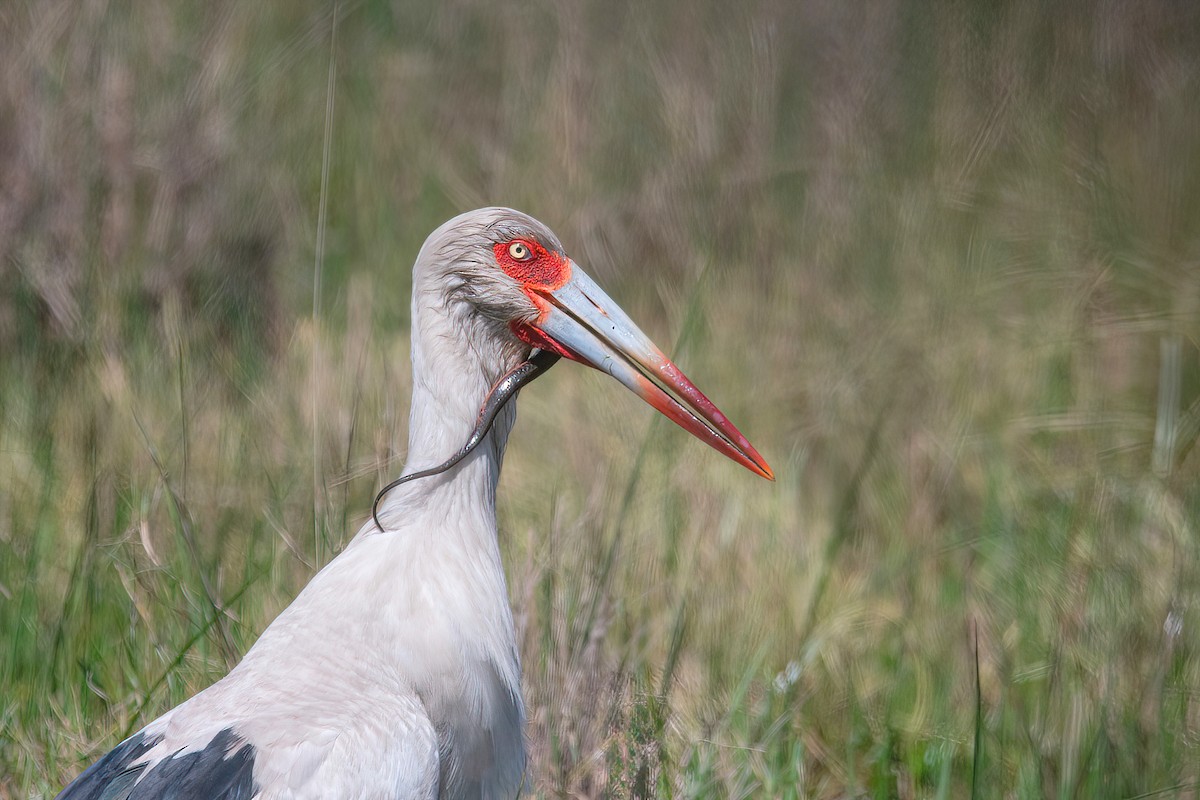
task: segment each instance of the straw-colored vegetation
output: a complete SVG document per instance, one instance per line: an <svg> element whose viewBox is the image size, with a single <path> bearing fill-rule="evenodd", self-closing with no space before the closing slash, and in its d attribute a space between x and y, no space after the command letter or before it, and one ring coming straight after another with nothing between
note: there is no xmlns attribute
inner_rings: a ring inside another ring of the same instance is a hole
<svg viewBox="0 0 1200 800"><path fill-rule="evenodd" d="M564 364L525 392L501 487L502 541L522 644L534 786L538 797L1195 797L1200 776L1200 48L1200 6L1193 2L574 2L137 3L126 0L5 0L0 22L0 797L47 796L124 734L218 678L365 519L373 492L402 466L407 399L407 272L423 237L453 212L497 202L537 215L760 447L780 477L771 485L703 448L603 376ZM334 89L324 237L318 227L328 86Z"/></svg>

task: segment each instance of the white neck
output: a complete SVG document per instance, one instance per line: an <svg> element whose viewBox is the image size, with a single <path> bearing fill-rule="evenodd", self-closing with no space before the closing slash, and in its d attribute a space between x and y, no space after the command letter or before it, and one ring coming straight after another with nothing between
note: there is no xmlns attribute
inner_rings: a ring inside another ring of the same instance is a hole
<svg viewBox="0 0 1200 800"><path fill-rule="evenodd" d="M519 785L524 766L519 660L497 537L494 497L506 442L516 417L512 401L496 417L488 435L468 456L444 473L417 479L393 489L380 505L379 516L386 530L380 534L369 521L356 543L366 545L402 599L418 594L429 607L414 618L405 618L404 599L396 610L389 608L389 598L380 598L372 612L395 622L394 645L398 668L411 676L413 686L438 730L444 761L452 751L455 772L467 786L479 781L508 789L496 796L506 796ZM496 380L522 357L521 349L499 337L470 327L494 325L467 310L448 305L441 296L414 287L412 337L413 385L408 454L402 475L436 466L460 450L474 429L480 409Z"/></svg>
<svg viewBox="0 0 1200 800"><path fill-rule="evenodd" d="M443 297L414 284L412 331L412 400L409 424L409 444L403 475L438 466L460 450L474 430L480 410L495 382L519 356L514 348L502 345L481 348L480 343L494 340L481 329L494 324L471 315L468 309L448 306ZM445 472L403 484L389 492L380 505L380 519L389 531L403 520L396 517L432 506L468 506L474 511L484 511L488 521L488 549L495 549L494 511L495 493L507 439L516 418L515 402L510 402L496 417L487 436L466 458Z"/></svg>

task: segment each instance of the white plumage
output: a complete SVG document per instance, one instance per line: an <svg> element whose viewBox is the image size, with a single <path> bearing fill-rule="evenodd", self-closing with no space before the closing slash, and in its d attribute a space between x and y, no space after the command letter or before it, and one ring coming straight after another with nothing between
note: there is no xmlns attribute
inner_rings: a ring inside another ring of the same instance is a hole
<svg viewBox="0 0 1200 800"><path fill-rule="evenodd" d="M512 798L526 780L520 666L497 539L495 495L504 449L516 415L511 402L502 408L481 444L451 468L392 489L378 509L383 532L371 520L276 619L229 675L153 722L81 775L59 798L310 798ZM537 221L513 210L493 208L470 212L445 223L427 239L414 265L412 309L413 390L406 474L439 465L469 438L498 380L529 357L531 343L606 370L704 440L768 478L770 470L750 445L649 341L565 255L555 236ZM582 310L567 291L582 292L590 307Z"/></svg>

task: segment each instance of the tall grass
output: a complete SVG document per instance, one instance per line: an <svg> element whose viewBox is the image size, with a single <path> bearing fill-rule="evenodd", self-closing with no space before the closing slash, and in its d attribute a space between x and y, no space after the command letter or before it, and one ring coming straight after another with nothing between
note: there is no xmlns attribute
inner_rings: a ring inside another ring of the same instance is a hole
<svg viewBox="0 0 1200 800"><path fill-rule="evenodd" d="M424 236L452 213L489 202L517 206L551 223L574 255L759 445L780 476L771 486L703 449L600 376L562 366L525 392L500 491L502 542L521 639L535 794L547 797L1195 797L1200 776L1200 468L1200 11L1174 2L615 3L344 2L136 4L120 0L11 0L0 9L0 704L0 797L49 796L102 749L222 675L367 515L373 491L399 468L406 415L408 268ZM330 58L336 94L320 285L312 299Z"/></svg>

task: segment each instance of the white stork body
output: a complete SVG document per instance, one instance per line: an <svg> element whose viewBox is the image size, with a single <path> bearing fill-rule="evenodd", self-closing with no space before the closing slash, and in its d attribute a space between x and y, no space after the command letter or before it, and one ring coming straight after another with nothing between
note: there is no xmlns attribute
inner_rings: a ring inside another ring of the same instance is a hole
<svg viewBox="0 0 1200 800"><path fill-rule="evenodd" d="M230 675L147 727L147 736L165 735L148 756L166 756L193 742L207 743L223 729L232 729L255 748L254 780L265 788L262 798L510 798L516 796L524 770L519 663L496 540L492 495L499 462L490 454L481 454L450 480L406 486L383 511L388 533L365 527L342 554L322 570L274 622Z"/></svg>
<svg viewBox="0 0 1200 800"><path fill-rule="evenodd" d="M492 800L515 797L523 787L525 762L519 660L497 540L495 494L504 448L516 415L512 404L503 407L481 445L450 469L391 491L379 512L385 531L369 521L339 556L322 569L225 678L163 715L88 769L60 795L60 800L137 800L163 797L295 800L302 798L454 798ZM532 219L507 209L483 209L451 220L429 236L413 268L413 394L406 474L440 463L473 433L481 406L500 378L529 354L527 339L557 328L528 292L540 285L493 274L512 239L571 266L552 233ZM587 347L568 332L559 337L577 351ZM742 446L722 445L743 458Z"/></svg>

